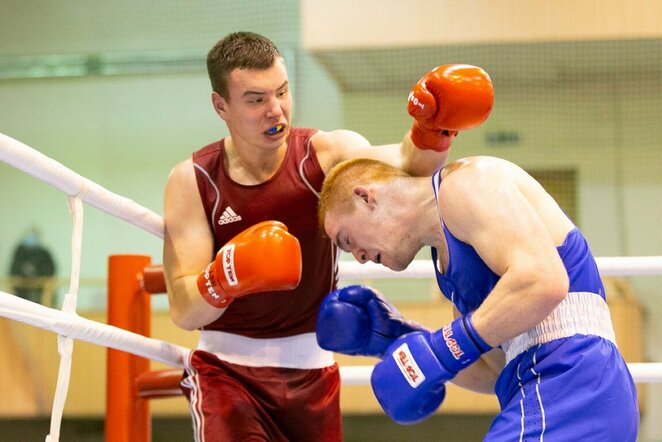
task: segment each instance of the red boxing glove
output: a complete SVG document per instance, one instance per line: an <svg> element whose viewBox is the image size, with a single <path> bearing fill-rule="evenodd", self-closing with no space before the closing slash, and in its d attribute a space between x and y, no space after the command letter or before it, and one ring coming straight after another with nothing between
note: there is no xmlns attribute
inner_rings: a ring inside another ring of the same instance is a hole
<svg viewBox="0 0 662 442"><path fill-rule="evenodd" d="M411 132L411 139L418 148L445 151L450 147L453 136L457 135L457 131L475 127L483 123L489 116L493 105L493 86L489 75L482 69L476 66L461 64L450 64L434 68L414 85L408 97L408 112L415 120Z"/></svg>
<svg viewBox="0 0 662 442"><path fill-rule="evenodd" d="M265 221L248 228L234 237L221 248L214 259L198 277L197 283L200 294L210 304L218 308L227 307L234 299L251 293L295 289L298 285L301 277L302 267L301 251L298 240L288 232L287 228L283 223L276 221Z"/></svg>

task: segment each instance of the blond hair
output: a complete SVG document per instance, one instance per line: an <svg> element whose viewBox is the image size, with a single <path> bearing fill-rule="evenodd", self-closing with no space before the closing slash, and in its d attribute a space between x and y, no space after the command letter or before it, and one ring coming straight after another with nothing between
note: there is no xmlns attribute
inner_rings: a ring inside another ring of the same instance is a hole
<svg viewBox="0 0 662 442"><path fill-rule="evenodd" d="M330 170L325 179L322 188L318 205L318 218L320 226L324 231L324 221L328 212L338 210L344 213L352 213L355 207L353 203L352 195L355 187L362 184L368 184L374 182L387 182L398 178L409 177L407 173L399 169L377 160L360 158L349 160L339 163Z"/></svg>

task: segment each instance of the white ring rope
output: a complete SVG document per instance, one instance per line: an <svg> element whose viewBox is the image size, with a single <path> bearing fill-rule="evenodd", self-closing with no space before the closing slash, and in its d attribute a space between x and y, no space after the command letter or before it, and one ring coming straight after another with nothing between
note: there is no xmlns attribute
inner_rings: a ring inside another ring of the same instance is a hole
<svg viewBox="0 0 662 442"><path fill-rule="evenodd" d="M163 239L164 227L162 218L157 214L127 198L122 197L83 177L38 151L10 137L0 133L0 160L48 184L70 196L77 196L94 207L116 217L131 223Z"/></svg>
<svg viewBox="0 0 662 442"><path fill-rule="evenodd" d="M0 160L52 186L68 195L74 223L72 242L72 269L70 289L65 298L62 311L43 306L0 291L0 315L44 329L58 333L58 348L62 357L51 425L51 432L46 441L58 441L59 427L70 370L72 340L77 339L127 352L182 369L190 349L127 331L119 328L82 318L75 313L80 267L80 244L82 233L82 201L86 202L100 210L137 226L163 239L164 221L158 214L126 198L113 193L23 143L0 133ZM340 261L339 266L341 279L373 279L434 278L434 272L429 260L415 260L405 271L395 272L375 263L360 264L352 261ZM595 258L602 276L633 275L662 275L662 256L643 257L601 257ZM662 363L630 363L628 367L637 383L662 383ZM368 385L373 366L345 366L340 368L343 385Z"/></svg>
<svg viewBox="0 0 662 442"><path fill-rule="evenodd" d="M0 290L0 315L21 322L56 333L62 336L120 350L169 365L178 368L184 368L190 350L184 347L156 339L147 337L112 326L83 318L74 313L67 313L26 300ZM635 381L639 383L662 383L662 363L629 363L628 366ZM340 368L343 385L368 385L373 366L344 366Z"/></svg>
<svg viewBox="0 0 662 442"><path fill-rule="evenodd" d="M379 264L368 262L364 264L354 261L340 261L339 265L340 275L343 279L392 279L419 278L424 279L435 278L434 269L430 260L414 260L404 271L398 272L393 271ZM662 274L662 256L644 256L640 257L596 257L596 262L602 276L650 275L657 275Z"/></svg>
<svg viewBox="0 0 662 442"><path fill-rule="evenodd" d="M124 351L178 368L184 368L186 359L190 350L181 346L150 338L109 325L81 317L73 312L65 312L32 302L2 291L0 291L0 315L11 319L54 332L61 336L80 340Z"/></svg>

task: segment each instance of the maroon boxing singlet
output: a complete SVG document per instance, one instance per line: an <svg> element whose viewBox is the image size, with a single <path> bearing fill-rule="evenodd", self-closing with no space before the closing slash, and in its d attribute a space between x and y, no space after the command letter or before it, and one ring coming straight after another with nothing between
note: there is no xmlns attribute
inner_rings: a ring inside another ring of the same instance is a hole
<svg viewBox="0 0 662 442"><path fill-rule="evenodd" d="M323 297L335 288L337 282L336 249L319 227L317 219L318 196L324 179L324 173L319 164L310 139L316 129L292 128L287 142L288 148L282 164L276 174L267 181L257 185L244 185L234 182L223 169L224 140L213 143L193 153L193 159L198 186L206 214L215 236L215 251L236 235L254 224L268 220L282 221L300 242L303 262L301 283L295 290L265 292L237 298L220 318L204 327L205 330L216 330L256 338L276 338L314 332L318 308Z"/></svg>

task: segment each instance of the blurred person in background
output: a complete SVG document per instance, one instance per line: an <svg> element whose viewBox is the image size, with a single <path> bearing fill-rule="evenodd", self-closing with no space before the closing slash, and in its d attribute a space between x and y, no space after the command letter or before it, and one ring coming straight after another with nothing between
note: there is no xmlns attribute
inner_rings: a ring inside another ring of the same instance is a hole
<svg viewBox="0 0 662 442"><path fill-rule="evenodd" d="M51 253L42 242L40 231L35 227L31 227L15 248L12 257L10 269L10 284L13 294L33 302L51 306L55 289L56 264Z"/></svg>

